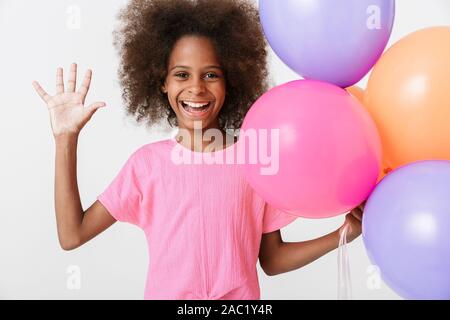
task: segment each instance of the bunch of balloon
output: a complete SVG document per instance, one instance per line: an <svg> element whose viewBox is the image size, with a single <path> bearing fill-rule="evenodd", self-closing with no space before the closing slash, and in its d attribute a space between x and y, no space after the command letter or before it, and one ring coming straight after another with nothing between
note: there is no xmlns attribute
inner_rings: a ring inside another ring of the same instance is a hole
<svg viewBox="0 0 450 320"><path fill-rule="evenodd" d="M376 64L369 78L368 85L363 98L364 103L375 122L381 137L384 161L394 170L379 183L367 202L363 218L363 239L370 258L380 269L382 277L390 287L405 298L418 299L450 299L450 235L448 231L450 226L450 67L450 26L428 28L411 33L390 47Z"/></svg>
<svg viewBox="0 0 450 320"><path fill-rule="evenodd" d="M256 154L256 146L270 150L277 163L276 170L264 171L265 163L251 161L249 155L245 160L245 174L250 185L272 206L295 215L308 218L325 218L347 213L367 199L373 190L380 175L382 156L382 145L376 126L369 113L362 104L362 94L357 100L345 89L361 80L370 70L384 51L392 31L395 8L394 0L344 0L340 1L320 0L259 0L260 16L264 32L273 50L283 62L304 79L282 84L270 90L258 99L250 109L243 121L239 142L247 155ZM349 270L346 249L346 225L341 235L338 257L339 276L338 287L339 298L350 299ZM246 142L255 135L259 141L248 146Z"/></svg>
<svg viewBox="0 0 450 320"><path fill-rule="evenodd" d="M277 170L267 174L262 173L266 163L245 161L245 173L250 185L270 204L279 209L307 218L324 218L345 214L366 200L376 185L381 166L382 150L380 139L376 126L366 109L344 89L361 80L372 67L383 52L389 39L394 21L395 4L393 0L345 0L341 1L319 0L285 0L281 1L259 0L259 9L263 30L273 50L285 64L295 71L304 80L297 80L274 87L259 98L250 109L243 122L239 143L251 153L247 146L252 132L265 133L256 145L274 151L278 162ZM278 129L278 136L269 134Z"/></svg>

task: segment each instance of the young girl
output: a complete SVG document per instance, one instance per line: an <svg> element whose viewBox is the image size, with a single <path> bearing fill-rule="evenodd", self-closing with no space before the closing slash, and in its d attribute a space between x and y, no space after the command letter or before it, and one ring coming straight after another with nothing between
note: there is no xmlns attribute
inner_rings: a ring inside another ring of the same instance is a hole
<svg viewBox="0 0 450 320"><path fill-rule="evenodd" d="M55 205L59 241L63 250L72 250L82 245L119 220L137 225L146 233L149 251L149 263L145 299L260 299L256 265L259 256L261 267L267 275L274 275L297 269L338 247L340 229L319 239L294 243L283 242L279 229L293 221L297 217L271 207L251 189L238 166L231 164L178 164L173 161L173 148L180 148L190 156L222 155L235 148L235 139L230 140L226 130L239 128L246 113L254 101L267 90L266 45L259 21L258 12L251 3L241 0L146 0L133 0L120 14L122 25L115 35L115 43L121 54L120 78L127 112L150 125L166 117L171 125L178 127L178 134L173 138L145 145L134 152L108 187L85 212L81 206L76 175L76 153L79 133L98 108L106 106L102 101L84 107L92 73L89 69L80 87L76 92L77 65L72 64L67 87L63 82L63 70L58 67L56 81L56 96L49 96L36 81L33 85L48 107L56 148ZM361 233L361 211L358 207L345 217L350 229L347 240L351 241ZM194 139L196 124L203 134L212 129L218 131L223 139Z"/></svg>

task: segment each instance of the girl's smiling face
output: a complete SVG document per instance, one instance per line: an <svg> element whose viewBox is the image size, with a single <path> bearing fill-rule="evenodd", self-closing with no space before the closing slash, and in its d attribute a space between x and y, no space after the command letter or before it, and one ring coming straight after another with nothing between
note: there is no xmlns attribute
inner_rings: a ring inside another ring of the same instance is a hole
<svg viewBox="0 0 450 320"><path fill-rule="evenodd" d="M181 38L176 42L169 58L167 76L162 90L167 94L169 102L177 117L178 127L190 130L194 130L194 122L200 121L202 129L219 128L218 117L220 111L225 101L226 89L226 84L224 72L220 64L216 50L212 42L207 37L190 35Z"/></svg>

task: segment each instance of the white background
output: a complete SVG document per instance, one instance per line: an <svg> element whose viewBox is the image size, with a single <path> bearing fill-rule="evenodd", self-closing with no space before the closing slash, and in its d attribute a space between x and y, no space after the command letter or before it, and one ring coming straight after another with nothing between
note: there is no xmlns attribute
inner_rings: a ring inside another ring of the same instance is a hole
<svg viewBox="0 0 450 320"><path fill-rule="evenodd" d="M98 100L107 102L108 107L98 111L82 132L79 143L78 158L78 180L83 206L86 210L117 173L129 155L141 145L168 137L169 131L160 129L149 131L137 126L124 116L120 88L117 81L118 56L111 44L116 12L128 1L46 0L0 0L0 253L0 299L142 299L148 262L146 240L141 230L131 225L117 223L96 238L75 251L65 252L59 247L53 206L54 146L46 107L31 87L32 80L38 80L50 94L54 93L56 67L63 66L66 72L72 61L79 64L79 75L84 75L86 68L93 68L93 80L87 103ZM274 277L267 277L258 266L262 299L337 299L337 250L303 268ZM421 28L436 25L450 25L450 0L397 0L395 25L390 44L407 34ZM370 272L371 263L366 254L362 240L358 238L349 246L354 299L397 299L401 298L383 283L377 289L367 284L377 276ZM301 241L321 236L338 228L343 222L343 216L324 220L299 219L282 230L284 241ZM272 54L270 61L272 85L299 78ZM76 266L80 272L81 285L80 289L70 289L71 266ZM72 18L80 16L80 29ZM365 87L367 77L359 84Z"/></svg>

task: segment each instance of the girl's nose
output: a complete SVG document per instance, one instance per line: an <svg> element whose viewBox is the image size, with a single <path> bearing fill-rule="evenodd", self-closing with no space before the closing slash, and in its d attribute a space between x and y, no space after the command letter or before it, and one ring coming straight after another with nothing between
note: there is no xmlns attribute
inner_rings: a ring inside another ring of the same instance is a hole
<svg viewBox="0 0 450 320"><path fill-rule="evenodd" d="M195 81L194 79L188 90L190 92L188 93L196 94L198 94L197 95L205 92L205 85L202 79L196 79Z"/></svg>

